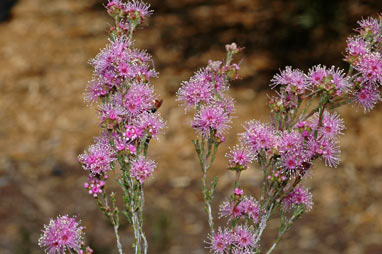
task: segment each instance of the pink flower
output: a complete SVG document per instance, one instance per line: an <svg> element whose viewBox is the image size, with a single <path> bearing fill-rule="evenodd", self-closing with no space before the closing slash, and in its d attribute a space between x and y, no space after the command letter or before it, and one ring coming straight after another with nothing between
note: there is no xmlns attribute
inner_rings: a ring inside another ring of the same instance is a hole
<svg viewBox="0 0 382 254"><path fill-rule="evenodd" d="M189 81L183 82L180 88L177 93L177 100L183 103L187 110L192 107L195 107L203 103L208 103L212 100L213 94L213 87L211 82L210 77L205 74L206 72L205 70L201 70L191 77Z"/></svg>
<svg viewBox="0 0 382 254"><path fill-rule="evenodd" d="M142 138L144 134L146 134L152 138L156 138L159 134L161 130L165 128L166 125L161 116L159 113L144 112L138 116L133 122L137 130L137 133L141 133L141 137L139 138Z"/></svg>
<svg viewBox="0 0 382 254"><path fill-rule="evenodd" d="M277 85L281 85L286 86L286 90L289 92L298 94L302 94L306 91L305 90L309 88L309 84L305 74L300 70L298 69L293 70L291 66L287 66L284 71L281 71L280 74L276 74L271 81L272 82L272 86L273 88L277 86Z"/></svg>
<svg viewBox="0 0 382 254"><path fill-rule="evenodd" d="M105 124L106 129L112 129L117 125L122 122L123 118L126 116L127 112L123 107L117 104L113 103L106 103L101 105L99 108L99 115L101 122L101 124Z"/></svg>
<svg viewBox="0 0 382 254"><path fill-rule="evenodd" d="M347 45L346 52L351 56L360 56L365 54L369 52L368 46L367 44L361 37L357 36L355 37L349 37L347 40Z"/></svg>
<svg viewBox="0 0 382 254"><path fill-rule="evenodd" d="M91 175L94 176L105 174L111 169L111 165L116 159L112 148L109 143L108 136L103 136L96 139L96 143L90 146L87 152L83 154L79 155L78 159L82 166L85 170L89 170Z"/></svg>
<svg viewBox="0 0 382 254"><path fill-rule="evenodd" d="M255 223L257 223L260 212L260 206L258 202L252 197L249 197L245 196L242 200L238 201L226 201L221 204L219 208L219 216L222 217L228 217L229 219L230 220L241 217L245 217L249 218Z"/></svg>
<svg viewBox="0 0 382 254"><path fill-rule="evenodd" d="M256 245L254 236L249 227L247 226L239 225L241 226L238 226L234 229L236 238L235 240L235 244L240 248L245 249L251 249L255 247Z"/></svg>
<svg viewBox="0 0 382 254"><path fill-rule="evenodd" d="M362 56L354 67L357 70L363 74L363 76L367 81L372 82L382 82L382 56L379 52L376 52L372 53L366 54Z"/></svg>
<svg viewBox="0 0 382 254"><path fill-rule="evenodd" d="M83 227L73 218L71 218L66 215L62 216L58 216L56 220L51 219L49 225L44 225L43 233L39 239L38 243L40 247L44 247L47 254L63 254L74 251L78 252L81 247L83 239Z"/></svg>
<svg viewBox="0 0 382 254"><path fill-rule="evenodd" d="M106 95L108 91L109 90L104 87L103 86L103 82L102 82L99 80L93 80L88 83L88 85L85 91L85 100L91 104L92 104L99 98Z"/></svg>
<svg viewBox="0 0 382 254"><path fill-rule="evenodd" d="M282 164L285 169L292 172L298 168L298 166L300 166L302 162L300 159L300 156L295 154L292 152L293 153L288 153L282 156L281 159Z"/></svg>
<svg viewBox="0 0 382 254"><path fill-rule="evenodd" d="M258 153L262 150L270 149L274 147L277 139L275 135L275 131L271 125L264 124L259 121L248 121L244 126L246 132L239 134L241 138L242 143L252 149L252 153Z"/></svg>
<svg viewBox="0 0 382 254"><path fill-rule="evenodd" d="M140 84L134 83L129 89L125 96L124 95L124 99L123 103L125 108L129 113L132 117L134 117L143 112L151 109L154 105L154 98L155 98L153 89L150 85L146 84Z"/></svg>
<svg viewBox="0 0 382 254"><path fill-rule="evenodd" d="M374 36L378 34L380 30L380 25L377 19L371 18L373 17L368 17L367 19L363 19L357 22L360 27L360 28L356 30L359 32L362 37L366 37L369 35L370 35Z"/></svg>
<svg viewBox="0 0 382 254"><path fill-rule="evenodd" d="M330 140L322 140L322 142L320 142L321 146L322 156L324 158L325 162L326 165L330 167L337 167L337 166L339 163L340 159L340 155L341 151L338 145L334 141Z"/></svg>
<svg viewBox="0 0 382 254"><path fill-rule="evenodd" d="M313 204L312 199L312 194L306 189L301 187L297 187L293 190L283 199L282 204L282 209L286 212L290 211L300 205L304 205L306 210L306 211L310 211L312 208Z"/></svg>
<svg viewBox="0 0 382 254"><path fill-rule="evenodd" d="M260 206L258 201L257 201L252 197L247 197L247 196L243 198L239 205L245 215L249 217L255 223L259 222L258 221L259 216L260 212Z"/></svg>
<svg viewBox="0 0 382 254"><path fill-rule="evenodd" d="M231 118L228 115L224 110L224 109L218 106L214 105L207 105L202 107L195 117L192 125L194 129L205 137L210 137L211 133L217 134L221 134L225 132L229 127L229 123L231 122Z"/></svg>
<svg viewBox="0 0 382 254"><path fill-rule="evenodd" d="M354 101L360 106L364 108L365 113L369 111L374 108L375 104L376 104L382 100L380 93L377 87L371 83L366 83L363 88L362 88L355 94Z"/></svg>
<svg viewBox="0 0 382 254"><path fill-rule="evenodd" d="M246 169L249 165L254 159L254 155L251 150L250 150L246 147L237 145L232 148L230 148L230 152L225 156L229 159L229 167L233 169L238 168L242 170Z"/></svg>
<svg viewBox="0 0 382 254"><path fill-rule="evenodd" d="M107 175L103 175L102 177L94 177L90 176L88 177L88 181L84 183L83 187L88 190L88 193L94 197L96 197L102 193L105 185L105 181L108 178ZM98 179L100 178L104 179L104 180Z"/></svg>
<svg viewBox="0 0 382 254"><path fill-rule="evenodd" d="M334 66L329 70L330 80L331 78L330 83L333 85L326 85L326 90L334 89L335 92L336 90L336 95L340 95L341 92L346 92L349 87L349 83L345 73L344 70L337 68L337 70Z"/></svg>
<svg viewBox="0 0 382 254"><path fill-rule="evenodd" d="M237 187L236 189L235 187L234 194L234 195L239 196L241 196L243 194L243 190L239 187Z"/></svg>
<svg viewBox="0 0 382 254"><path fill-rule="evenodd" d="M217 232L216 231L214 235L209 235L209 247L213 253L217 254L221 254L226 253L230 245L234 242L235 238L234 233L228 229L226 229L223 231L220 227Z"/></svg>
<svg viewBox="0 0 382 254"><path fill-rule="evenodd" d="M151 176L154 171L156 167L156 165L154 161L147 159L143 156L139 156L138 158L132 161L130 171L131 176L133 177L142 184L143 184L146 179Z"/></svg>
<svg viewBox="0 0 382 254"><path fill-rule="evenodd" d="M308 77L308 81L314 86L317 86L323 83L324 79L328 77L328 71L326 67L327 66L315 65L317 66L313 66L309 71L307 77Z"/></svg>
<svg viewBox="0 0 382 254"><path fill-rule="evenodd" d="M124 3L123 9L125 12L126 13L133 13L133 14L137 13L142 20L146 17L151 16L153 12L154 11L150 10L149 11L150 5L138 0L134 0L131 2Z"/></svg>
<svg viewBox="0 0 382 254"><path fill-rule="evenodd" d="M317 65L310 69L307 77L308 81L312 86L312 87L322 89L328 91L334 91L336 95L340 95L340 94L348 89L349 83L347 78L343 70L334 68L334 66L329 69L325 66Z"/></svg>
<svg viewBox="0 0 382 254"><path fill-rule="evenodd" d="M127 125L125 126L125 130L123 134L123 135L126 140L132 141L142 136L142 130L133 125Z"/></svg>
<svg viewBox="0 0 382 254"><path fill-rule="evenodd" d="M294 131L288 132L290 131L284 131L278 141L279 141L277 146L280 153L284 153L288 152L293 153L301 153L303 149L303 145L304 139L301 133Z"/></svg>
<svg viewBox="0 0 382 254"><path fill-rule="evenodd" d="M325 139L335 139L339 136L337 135L343 134L342 132L345 128L343 121L343 120L336 112L332 113L332 114L327 111L325 111L322 116L321 122L321 126L319 127L318 128L319 121L319 115L317 112L311 119L313 126L318 129L318 132L320 136Z"/></svg>

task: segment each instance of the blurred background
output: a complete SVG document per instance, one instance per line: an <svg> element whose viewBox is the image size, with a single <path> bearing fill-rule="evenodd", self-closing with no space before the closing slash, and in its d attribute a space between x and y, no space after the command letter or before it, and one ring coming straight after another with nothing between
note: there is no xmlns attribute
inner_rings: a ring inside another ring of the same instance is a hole
<svg viewBox="0 0 382 254"><path fill-rule="evenodd" d="M166 133L157 141L151 142L150 155L159 165L154 177L146 185L145 227L150 243L149 253L188 254L208 253L205 244L207 226L200 190L200 171L191 140L194 135L189 124L192 118L175 102L175 94L181 81L187 79L210 59L222 59L225 53L224 45L233 41L244 48L240 73L243 78L232 85L231 95L236 99L237 113L232 128L218 153L211 175L218 175L220 179L214 204L216 208L232 189L232 175L226 168L225 151L237 141L237 133L242 131L241 123L254 118L268 122L267 94L269 81L279 68L289 65L305 70L317 63L347 67L342 61L346 38L355 26L357 20L382 11L382 2L378 0L288 0L148 0L155 12L145 28L136 33L136 45L147 49L153 55L156 69L162 74L153 83L164 102L160 111L169 124ZM0 231L0 254L16 254L43 253L36 243L44 223L60 214L78 215L86 229L88 242L97 254L116 253L114 235L108 221L98 209L93 199L81 186L87 177L77 162L77 156L92 143L92 137L99 134L98 122L95 110L83 103L83 91L93 71L87 62L107 43L107 31L112 21L107 15L100 0L0 0ZM364 114L362 109L350 106L339 110L348 128L341 139L342 161L338 169L327 168L319 162L304 182L313 192L315 205L312 212L304 215L287 234L274 253L353 254L382 254L382 108L380 104L370 113ZM242 179L246 193L259 193L261 174L258 168L249 168ZM268 247L276 237L279 225L277 219L270 221L262 243L264 248ZM129 226L124 222L121 229L125 248L131 243Z"/></svg>

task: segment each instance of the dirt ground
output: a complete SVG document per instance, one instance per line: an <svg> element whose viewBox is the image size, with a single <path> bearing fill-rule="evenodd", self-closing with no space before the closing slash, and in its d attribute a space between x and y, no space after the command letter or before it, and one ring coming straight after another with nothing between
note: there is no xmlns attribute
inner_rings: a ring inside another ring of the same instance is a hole
<svg viewBox="0 0 382 254"><path fill-rule="evenodd" d="M151 0L155 13L145 28L137 33L137 45L153 54L156 68L162 74L154 83L157 91L164 100L161 112L168 124L165 134L151 146L150 153L159 165L154 177L146 185L146 230L150 243L150 253L187 254L208 253L204 243L207 227L200 191L200 171L191 141L194 134L189 125L191 118L175 102L175 93L181 81L186 79L209 60L223 58L225 44L234 41L246 48L242 56L241 80L233 84L231 94L236 99L237 115L225 143L221 146L211 174L219 176L218 192L214 205L218 206L232 187L232 174L226 170L225 152L236 140L236 133L241 132L243 122L254 118L267 121L268 110L266 106L269 80L276 71L287 64L306 70L313 64L340 65L347 35L362 16L373 15L382 11L382 4L377 1L310 1L210 0ZM106 31L111 21L103 9L100 0L21 0L15 5L10 19L0 25L0 254L43 253L36 243L43 224L60 214L77 214L86 228L88 242L97 254L116 253L113 231L93 200L81 186L87 176L77 162L77 155L85 150L99 132L95 110L83 103L83 91L91 75L91 68L87 63L107 41ZM306 186L310 187L314 197L314 209L297 222L274 253L353 254L382 254L382 107L380 105L367 115L360 109L349 107L339 110L348 126L342 139L342 161L338 169L328 168L318 163L306 179ZM258 193L262 177L258 168L249 168L243 178L247 193ZM271 220L262 245L268 247L277 235L278 220ZM122 231L125 247L130 243L128 224L123 224Z"/></svg>

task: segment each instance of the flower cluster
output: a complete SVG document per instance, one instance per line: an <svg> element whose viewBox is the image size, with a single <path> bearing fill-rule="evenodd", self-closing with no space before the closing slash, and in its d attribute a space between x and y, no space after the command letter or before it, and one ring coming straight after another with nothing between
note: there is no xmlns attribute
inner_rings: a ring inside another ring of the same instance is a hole
<svg viewBox="0 0 382 254"><path fill-rule="evenodd" d="M58 216L55 220L51 219L48 225L44 225L43 233L40 238L38 243L40 247L44 247L47 254L63 254L74 251L79 252L83 243L83 236L84 238L83 228L75 219L66 215L62 216Z"/></svg>
<svg viewBox="0 0 382 254"><path fill-rule="evenodd" d="M210 234L209 247L213 253L251 253L256 250L256 242L265 228L273 209L277 208L281 210L281 222L280 235L284 234L296 218L304 212L312 209L313 202L311 193L299 185L308 170L311 169L316 159L324 159L326 166L335 167L339 164L340 155L339 138L345 128L343 120L333 109L345 104L355 103L363 107L365 112L371 110L381 99L380 91L382 80L382 16L377 19L369 18L359 21L358 35L348 37L345 59L350 65L349 72L333 66L329 68L322 65L313 66L307 73L289 66L275 75L271 81L271 88L279 88L275 95L270 97L269 104L272 114L272 122L268 124L254 120L244 123L245 132L239 134L239 144L233 147L227 155L228 161L228 168L236 172L234 183L235 189L229 200L220 205L220 217L227 217L232 224L231 228L220 229ZM181 90L180 97L187 106L195 105L205 119L215 119L208 124L197 116L194 127L204 133L211 130L203 126L211 126L216 129L223 122L217 113L212 117L203 112L205 106L213 105L213 89L207 85L197 96L186 97L187 92ZM261 199L258 203L254 198L242 197L243 192L239 186L240 175L254 160L258 163L264 174ZM251 233L244 233L243 242L249 243L250 248L246 248L238 242L238 229ZM240 219L245 219L246 224L251 223L253 228L236 226ZM226 129L225 125L221 125L220 129ZM271 251L276 246L277 242L271 247Z"/></svg>
<svg viewBox="0 0 382 254"><path fill-rule="evenodd" d="M382 18L381 16L377 19L369 17L358 22L360 28L356 29L358 35L350 37L347 42L346 54L345 59L351 66L358 73L354 75L353 83L354 83L353 99L359 106L363 107L365 112L370 111L374 106L376 104L381 101L380 89L382 81Z"/></svg>
<svg viewBox="0 0 382 254"><path fill-rule="evenodd" d="M285 86L287 91L290 93L293 93L302 94L309 88L309 84L308 80L306 76L302 71L297 69L293 70L291 66L287 66L284 71L281 71L280 74L276 74L271 81L274 88L278 85Z"/></svg>
<svg viewBox="0 0 382 254"><path fill-rule="evenodd" d="M153 11L149 9L149 5L139 1L127 2L126 3L119 0L110 0L106 6L108 14L114 17L118 17L117 21L116 28L120 29L125 32L131 30L135 30L136 26L143 23L145 18L151 15Z"/></svg>
<svg viewBox="0 0 382 254"><path fill-rule="evenodd" d="M254 155L251 149L245 146L241 145L237 145L232 148L231 148L229 153L226 154L226 156L229 160L229 168L234 169L238 168L241 170L245 170L254 159Z"/></svg>
<svg viewBox="0 0 382 254"><path fill-rule="evenodd" d="M208 139L213 138L223 141L224 139L223 134L229 127L234 109L233 100L226 93L229 87L229 81L238 79L238 75L239 65L231 63L233 55L238 53L241 50L234 43L227 46L227 59L225 64L220 61L209 61L208 66L198 71L187 81L183 82L177 93L178 99L187 110L194 108L196 111L192 125L194 129L204 137Z"/></svg>
<svg viewBox="0 0 382 254"><path fill-rule="evenodd" d="M253 154L257 154L261 152L265 152L272 149L275 146L277 139L276 140L275 129L270 125L264 124L259 121L248 121L244 126L245 132L240 134L239 135L241 139L241 143L245 146L249 147Z"/></svg>
<svg viewBox="0 0 382 254"><path fill-rule="evenodd" d="M95 139L95 144L91 145L78 159L84 170L88 171L88 181L83 184L84 188L97 200L97 204L113 225L119 254L124 253L118 232L120 220L120 214L125 216L132 225L134 230L135 243L133 247L135 253L146 253L148 248L146 239L143 229L143 218L144 198L143 183L153 174L157 163L147 158L148 148L150 141L158 136L165 127L165 123L158 111L162 102L155 93L150 79L158 76L153 63L152 57L146 51L135 48L133 37L137 27L144 23L145 18L153 14L148 5L137 0L126 2L119 0L110 0L105 6L109 15L114 18L115 25L111 27L108 43L90 63L93 68L92 78L86 89L85 98L91 105L96 104L102 131L101 137ZM117 201L118 192L108 193L106 188L110 170L116 170L121 169L114 174L123 194L124 207L120 208ZM79 252L90 254L89 250L83 250L87 252Z"/></svg>
<svg viewBox="0 0 382 254"><path fill-rule="evenodd" d="M327 92L328 96L333 97L339 96L346 92L350 85L348 79L345 75L344 71L340 69L336 69L333 65L330 69L325 66L317 65L310 69L307 75L308 80L312 90L321 90Z"/></svg>
<svg viewBox="0 0 382 254"><path fill-rule="evenodd" d="M261 215L260 203L250 196L242 196L243 190L238 187L236 187L229 201L223 202L220 207L220 217L228 217L228 225L230 221L232 226L228 226L223 229L219 228L220 229L210 234L208 244L211 252L216 253L254 253L254 251L257 246L257 241L255 229L261 223L259 219ZM243 225L237 224L240 220L246 223ZM252 226L248 225L252 224Z"/></svg>
<svg viewBox="0 0 382 254"><path fill-rule="evenodd" d="M219 254L227 253L230 249L232 254L249 254L256 253L253 250L257 244L253 230L253 228L245 225L237 225L233 230L226 228L223 231L220 227L214 234L209 236L209 242L208 240L209 247L212 253Z"/></svg>
<svg viewBox="0 0 382 254"><path fill-rule="evenodd" d="M256 224L258 221L259 216L260 212L260 206L258 202L252 197L248 197L246 196L239 200L235 199L228 201L223 202L219 209L220 211L220 217L227 217L230 219L229 220L241 218L246 218L251 219L252 222Z"/></svg>
<svg viewBox="0 0 382 254"><path fill-rule="evenodd" d="M232 63L232 58L242 50L234 43L226 45L227 57L225 61L209 61L208 66L198 71L187 81L183 82L177 93L177 99L187 110L195 110L192 126L199 135L193 142L198 156L202 172L202 192L210 230L207 243L211 252L217 254L252 254L261 252L258 243L275 209L280 211L280 229L278 237L267 253L271 253L284 234L301 214L312 209L312 194L300 184L317 159L324 159L326 166L335 167L339 164L340 149L338 144L345 127L340 116L331 110L345 104L354 103L369 111L382 99L380 92L382 80L382 17L360 20L356 35L348 38L345 59L350 65L349 71L321 65L312 66L307 73L288 66L273 77L270 86L279 89L269 101L273 121L268 124L254 120L244 123L244 132L239 134L239 143L226 154L229 169L235 172L234 189L229 199L220 205L219 216L228 218L227 227L215 230L211 206L217 184L217 178L207 184L207 173L213 162L219 145L225 140L224 135L229 128L234 110L234 101L227 93L230 81L238 79L239 64ZM86 100L91 104L96 104L102 133L88 149L77 158L84 170L88 172L88 181L82 186L96 199L98 205L113 225L119 254L124 253L118 232L120 217L122 213L133 226L135 241L132 245L135 253L147 253L147 240L143 231L144 183L153 173L157 165L146 156L150 140L157 137L166 124L157 111L162 102L157 98L150 80L158 76L151 56L145 51L134 48L133 34L136 30L152 12L147 4L136 0L125 2L118 0L109 0L106 6L108 14L114 18L115 26L111 27L108 45L89 63L94 69L91 80L86 89ZM63 254L68 253L90 254L94 251L83 244L83 228L75 219L66 215L50 221L45 227L38 243L49 254ZM240 174L256 161L263 172L262 193L258 202L253 196L244 196L240 184ZM105 187L110 171L119 168L120 172L116 173L123 195L123 210L119 208L115 193L107 195Z"/></svg>
<svg viewBox="0 0 382 254"><path fill-rule="evenodd" d="M112 164L115 160L114 152L111 146L107 137L104 134L103 136L96 138L96 143L90 146L87 152L79 156L79 161L82 165L85 170L88 170L90 175L94 177L97 176L101 176L106 175L108 171L112 168Z"/></svg>
<svg viewBox="0 0 382 254"><path fill-rule="evenodd" d="M303 204L306 211L310 211L312 209L313 203L312 198L312 194L306 189L301 187L297 187L292 191L283 199L282 204L282 209L286 212L290 211L295 208Z"/></svg>
<svg viewBox="0 0 382 254"><path fill-rule="evenodd" d="M117 158L125 162L134 161L141 151L139 148L142 144L147 145L151 138L156 138L165 125L156 107L156 97L153 87L150 83L150 78L158 76L152 65L152 57L146 52L134 48L131 36L136 26L142 23L145 17L149 16L152 12L146 4L136 1L124 3L118 0L111 0L106 7L111 17L118 17L119 22L112 32L108 44L90 63L94 67L93 78L86 90L86 99L92 103L99 101L98 109L101 127L105 130L102 138L89 148L87 152L79 156L79 160L85 170L90 170L89 181L84 185L95 198L101 192L107 178L105 173L113 168ZM133 175L141 183L153 172L149 171L144 178L141 174ZM129 29L121 30L121 24L128 25Z"/></svg>
<svg viewBox="0 0 382 254"><path fill-rule="evenodd" d="M142 184L146 179L147 177L151 176L156 166L155 162L151 160L147 159L143 156L139 156L138 158L132 161L132 163L130 171L132 177L133 177Z"/></svg>

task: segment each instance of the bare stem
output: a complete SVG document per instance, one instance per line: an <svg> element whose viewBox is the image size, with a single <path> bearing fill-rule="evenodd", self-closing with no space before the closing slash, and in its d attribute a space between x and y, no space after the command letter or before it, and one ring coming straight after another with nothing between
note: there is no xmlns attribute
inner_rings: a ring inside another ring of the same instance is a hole
<svg viewBox="0 0 382 254"><path fill-rule="evenodd" d="M141 232L139 228L139 220L136 212L133 212L132 220L133 222L133 228L134 232L135 240L134 248L135 254L140 254L141 252Z"/></svg>
<svg viewBox="0 0 382 254"><path fill-rule="evenodd" d="M271 247L266 253L267 254L271 254L274 249L275 249L277 245L280 241L285 233L289 230L290 227L293 223L301 214L296 214L292 216L287 223L280 231L276 240Z"/></svg>
<svg viewBox="0 0 382 254"><path fill-rule="evenodd" d="M114 225L114 231L117 243L118 252L119 254L123 254L122 245L120 241L120 238L118 232L119 225L115 224Z"/></svg>
<svg viewBox="0 0 382 254"><path fill-rule="evenodd" d="M270 206L270 208L262 215L260 225L258 231L256 235L255 243L258 243L261 238L262 235L266 227L266 224L269 220L272 213L273 207L274 209L274 205L273 202Z"/></svg>
<svg viewBox="0 0 382 254"><path fill-rule="evenodd" d="M196 147L199 158L202 171L203 175L201 180L202 186L202 192L205 205L205 209L208 216L208 222L210 229L211 234L214 235L214 224L213 220L211 202L212 202L214 187L210 186L207 186L207 173L213 162L214 161L218 146L219 145L210 140L209 139L205 148L205 141L203 137L200 143L200 147Z"/></svg>
<svg viewBox="0 0 382 254"><path fill-rule="evenodd" d="M208 215L208 222L210 229L212 235L214 232L214 224L213 220L211 204L211 200L208 193L209 191L206 183L207 173L207 169L203 169L202 184L202 189L205 206L205 209Z"/></svg>

